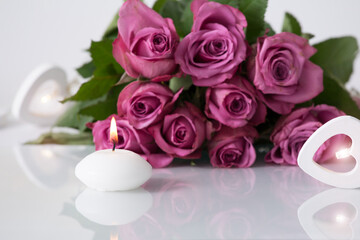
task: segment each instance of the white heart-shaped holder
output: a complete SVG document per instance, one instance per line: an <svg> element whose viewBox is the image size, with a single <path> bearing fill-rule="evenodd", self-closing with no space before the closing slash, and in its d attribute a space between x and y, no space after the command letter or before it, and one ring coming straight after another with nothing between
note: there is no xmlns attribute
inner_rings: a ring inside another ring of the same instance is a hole
<svg viewBox="0 0 360 240"><path fill-rule="evenodd" d="M360 206L360 191L334 188L333 189L327 190L316 195L304 202L298 209L298 218L301 225L311 239L339 239L344 237L345 235L350 237L345 239L356 239L360 238L360 220L359 216ZM345 204L349 204L352 208L354 212L350 214L342 211L344 209L332 209L333 212L326 213L326 220L332 221L332 224L327 225L323 224L321 229L317 223L316 225L315 215L322 210L323 210L330 206L338 203ZM342 231L337 232L337 230L343 230L347 230L346 234Z"/></svg>
<svg viewBox="0 0 360 240"><path fill-rule="evenodd" d="M299 153L298 158L298 164L302 170L314 178L324 183L335 187L344 188L360 188L360 170L359 166L360 154L360 120L350 116L340 116L329 121L314 132L305 143ZM352 142L351 148L349 150L349 154L355 159L356 163L353 169L350 171L342 173L333 171L323 167L315 162L313 158L316 152L325 141L338 134L344 134L351 138Z"/></svg>
<svg viewBox="0 0 360 240"><path fill-rule="evenodd" d="M61 115L65 108L59 101L67 95L67 86L68 84L64 70L58 67L49 65L42 65L34 70L19 87L18 91L14 100L12 107L12 114L17 119L39 125L52 125L59 115Z"/></svg>

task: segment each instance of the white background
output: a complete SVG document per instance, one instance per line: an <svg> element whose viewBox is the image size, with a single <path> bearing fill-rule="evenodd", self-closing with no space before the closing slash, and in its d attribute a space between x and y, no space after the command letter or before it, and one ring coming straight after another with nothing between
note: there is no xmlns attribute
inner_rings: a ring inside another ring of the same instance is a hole
<svg viewBox="0 0 360 240"><path fill-rule="evenodd" d="M56 0L0 0L0 7L0 110L9 109L17 89L23 80L34 68L43 63L54 63L64 68L67 72L69 80L76 76L74 69L90 58L84 50L88 48L91 40L99 40L107 25L122 4L122 0L64 0L60 1ZM288 11L295 15L301 23L304 31L315 34L315 38L310 42L315 43L330 37L353 35L360 40L360 0L269 0L269 4L266 19L278 32L281 28L284 12ZM360 89L360 61L356 60L355 71L351 79L350 85Z"/></svg>

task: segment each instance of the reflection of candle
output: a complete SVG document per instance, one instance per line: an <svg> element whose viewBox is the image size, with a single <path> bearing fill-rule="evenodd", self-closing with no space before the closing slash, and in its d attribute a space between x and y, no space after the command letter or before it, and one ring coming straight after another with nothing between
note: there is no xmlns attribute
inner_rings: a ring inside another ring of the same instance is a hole
<svg viewBox="0 0 360 240"><path fill-rule="evenodd" d="M113 232L110 236L110 240L118 240L118 234L113 234Z"/></svg>
<svg viewBox="0 0 360 240"><path fill-rule="evenodd" d="M79 194L75 201L76 210L89 220L98 224L110 226L127 224L135 221L145 214L151 207L153 203L152 195L142 188L139 188L134 190L122 192L100 192L88 188Z"/></svg>
<svg viewBox="0 0 360 240"><path fill-rule="evenodd" d="M87 156L80 162L78 164L75 169L75 174L86 186L102 191L117 191L128 190L137 188L147 181L151 177L152 167L148 162L139 155L131 151L120 149L114 149L118 140L116 122L114 117L111 122L110 133L110 140L114 145L113 149L109 149L97 151Z"/></svg>

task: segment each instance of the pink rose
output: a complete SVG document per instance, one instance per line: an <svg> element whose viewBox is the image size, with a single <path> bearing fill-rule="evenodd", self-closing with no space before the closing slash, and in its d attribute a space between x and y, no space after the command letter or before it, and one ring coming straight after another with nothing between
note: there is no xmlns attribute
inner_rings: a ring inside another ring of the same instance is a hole
<svg viewBox="0 0 360 240"><path fill-rule="evenodd" d="M321 126L328 121L334 118L345 114L332 106L324 105L317 105L319 106L298 109L286 116L281 117L277 123L274 130L271 135L270 139L274 145L273 149L265 156L265 161L280 164L284 164L297 165L297 158L300 150L307 139ZM325 142L315 154L314 159L317 162L323 162L327 160L332 156L339 145L343 143L347 144L349 139L343 135L338 135Z"/></svg>
<svg viewBox="0 0 360 240"><path fill-rule="evenodd" d="M253 139L257 136L257 132L253 127L247 126L240 128L233 129L225 126L223 126L219 132L215 135L208 145L209 151L210 160L211 164L215 167L227 167L225 168L235 167L240 168L249 167L255 162L256 158L256 154L255 149L253 145Z"/></svg>
<svg viewBox="0 0 360 240"><path fill-rule="evenodd" d="M178 108L171 114L165 116L163 122L149 127L149 131L153 136L157 145L165 152L174 157L187 158L201 158L201 152L200 148L206 137L206 125L207 127L206 119L198 108L187 102L185 102L185 106Z"/></svg>
<svg viewBox="0 0 360 240"><path fill-rule="evenodd" d="M120 116L124 116L129 121L131 125L138 129L142 129L163 119L164 114L165 114L172 110L173 105L178 98L182 90L180 90L174 95L172 91L166 86L159 83L135 81L128 85L120 92L117 105L118 113Z"/></svg>
<svg viewBox="0 0 360 240"><path fill-rule="evenodd" d="M288 114L294 108L295 104L301 103L310 100L323 91L323 72L320 67L312 63L309 59L317 50L310 46L307 39L301 37L291 33L283 32L270 37L262 37L258 39L257 50L254 48L253 56L248 63L248 70L250 79L252 79L255 86L262 94L260 95L267 106L279 114Z"/></svg>
<svg viewBox="0 0 360 240"><path fill-rule="evenodd" d="M116 145L116 149L127 149L139 154L147 160L152 166L156 168L160 167L164 167L168 165L172 162L172 158L160 150L156 145L153 138L150 134L143 130L138 130L133 127L126 119L122 119L116 115L110 115L107 119L93 123L87 125L90 128L92 128L93 138L95 145L96 150L109 149L113 149L113 144L110 140L110 126L111 118L115 117L116 121L118 137L118 142Z"/></svg>
<svg viewBox="0 0 360 240"><path fill-rule="evenodd" d="M119 12L118 29L119 33L118 37L113 43L113 55L117 62L124 68L128 75L135 78L141 76L149 78L154 78L159 76L172 74L176 69L173 54L178 43L179 39L172 20L168 18L164 19L157 13L148 7L139 0L129 0L124 3Z"/></svg>
<svg viewBox="0 0 360 240"><path fill-rule="evenodd" d="M243 29L248 25L244 15L238 10L232 7L215 2L210 2L202 0L194 0L191 5L191 9L194 14L194 22L192 32L185 37L180 43L175 54L175 60L180 66L182 71L187 74L192 76L194 85L199 86L212 86L223 82L232 77L239 67L239 64L245 60L246 56L247 45Z"/></svg>
<svg viewBox="0 0 360 240"><path fill-rule="evenodd" d="M255 125L265 122L266 112L266 107L262 102L257 100L255 91L251 84L245 79L235 75L232 79L213 87L209 87L206 92L206 98L205 113L209 118L214 119L227 126L234 128L241 127L247 125L249 122Z"/></svg>

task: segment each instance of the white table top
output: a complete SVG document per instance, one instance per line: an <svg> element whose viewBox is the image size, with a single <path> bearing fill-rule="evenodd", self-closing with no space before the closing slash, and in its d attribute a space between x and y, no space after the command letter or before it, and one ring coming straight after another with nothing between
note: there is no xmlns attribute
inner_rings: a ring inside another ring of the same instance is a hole
<svg viewBox="0 0 360 240"><path fill-rule="evenodd" d="M0 239L85 239L101 240L106 239L147 239L289 239L359 239L360 228L358 212L360 203L359 190L346 190L331 188L314 180L301 171L298 167L278 166L260 164L248 169L215 169L204 163L192 167L182 162L165 169L155 169L151 179L140 189L129 192L117 192L113 193L99 192L88 189L74 177L74 168L77 162L94 150L92 146L56 146L52 145L34 146L15 145L0 147Z"/></svg>

